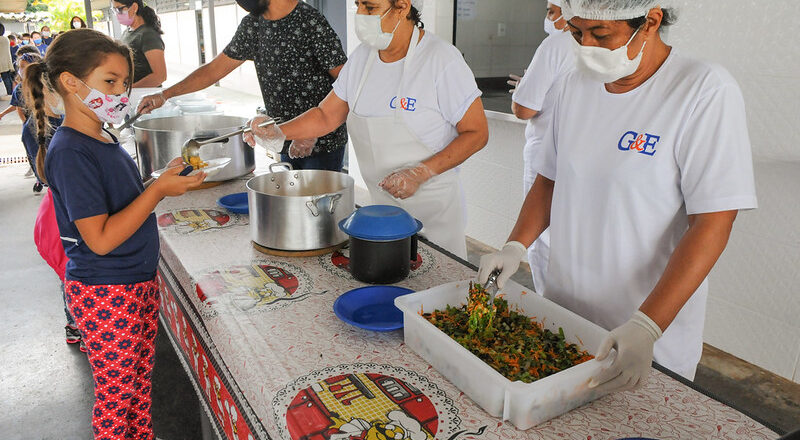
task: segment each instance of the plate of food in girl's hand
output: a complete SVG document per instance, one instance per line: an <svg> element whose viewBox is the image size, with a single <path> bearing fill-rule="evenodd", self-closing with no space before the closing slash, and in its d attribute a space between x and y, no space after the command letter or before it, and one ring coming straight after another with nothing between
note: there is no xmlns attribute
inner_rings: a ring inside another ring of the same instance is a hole
<svg viewBox="0 0 800 440"><path fill-rule="evenodd" d="M207 177L211 177L216 174L231 162L231 158L220 158L205 160L198 159L192 161L191 165L193 170L185 175L193 176L201 171L206 173ZM162 168L151 173L151 177L158 179L168 168Z"/></svg>

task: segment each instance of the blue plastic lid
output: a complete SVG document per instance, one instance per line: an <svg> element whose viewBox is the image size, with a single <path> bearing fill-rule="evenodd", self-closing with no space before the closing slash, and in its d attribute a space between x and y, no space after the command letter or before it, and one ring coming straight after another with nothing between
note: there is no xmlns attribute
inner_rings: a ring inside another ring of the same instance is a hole
<svg viewBox="0 0 800 440"><path fill-rule="evenodd" d="M423 225L403 209L399 207L387 205L372 205L360 208L339 223L340 229L352 237L372 241L391 241L403 239L412 236L421 230Z"/></svg>

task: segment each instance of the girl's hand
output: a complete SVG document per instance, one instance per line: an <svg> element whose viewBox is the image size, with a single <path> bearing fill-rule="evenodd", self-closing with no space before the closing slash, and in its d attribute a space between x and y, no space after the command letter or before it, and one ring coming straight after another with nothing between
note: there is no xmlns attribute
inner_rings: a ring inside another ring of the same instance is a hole
<svg viewBox="0 0 800 440"><path fill-rule="evenodd" d="M178 166L172 166L163 173L152 185L157 192L163 197L171 196L169 197L179 196L192 189L198 188L203 182L207 175L202 171L193 176L180 176L179 174L185 166L179 159L173 159L169 165L174 165L177 160Z"/></svg>

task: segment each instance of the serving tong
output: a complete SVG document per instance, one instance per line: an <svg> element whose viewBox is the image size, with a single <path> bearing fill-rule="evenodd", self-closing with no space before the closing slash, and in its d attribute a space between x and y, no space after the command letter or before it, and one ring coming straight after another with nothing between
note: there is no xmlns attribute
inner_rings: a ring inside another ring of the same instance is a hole
<svg viewBox="0 0 800 440"><path fill-rule="evenodd" d="M500 270L494 270L489 276L487 281L484 286L485 291L489 294L488 302L488 306L490 309L494 305L494 301L498 291L497 279L501 272Z"/></svg>

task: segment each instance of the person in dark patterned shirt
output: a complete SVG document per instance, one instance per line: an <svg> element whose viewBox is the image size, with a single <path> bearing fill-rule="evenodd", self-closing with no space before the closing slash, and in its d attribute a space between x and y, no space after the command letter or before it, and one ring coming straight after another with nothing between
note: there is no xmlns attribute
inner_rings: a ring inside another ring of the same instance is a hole
<svg viewBox="0 0 800 440"><path fill-rule="evenodd" d="M332 90L332 85L347 59L340 40L323 15L309 5L297 0L236 0L250 14L242 20L231 42L216 58L196 70L183 80L157 94L143 97L138 109L146 114L163 105L166 99L200 90L212 85L248 60L254 61L265 107L269 115L287 121L316 106ZM321 169L341 171L348 138L344 124L331 133L316 140L302 141L310 147L304 155L290 154L289 141L282 145L281 160L292 163L295 169Z"/></svg>

